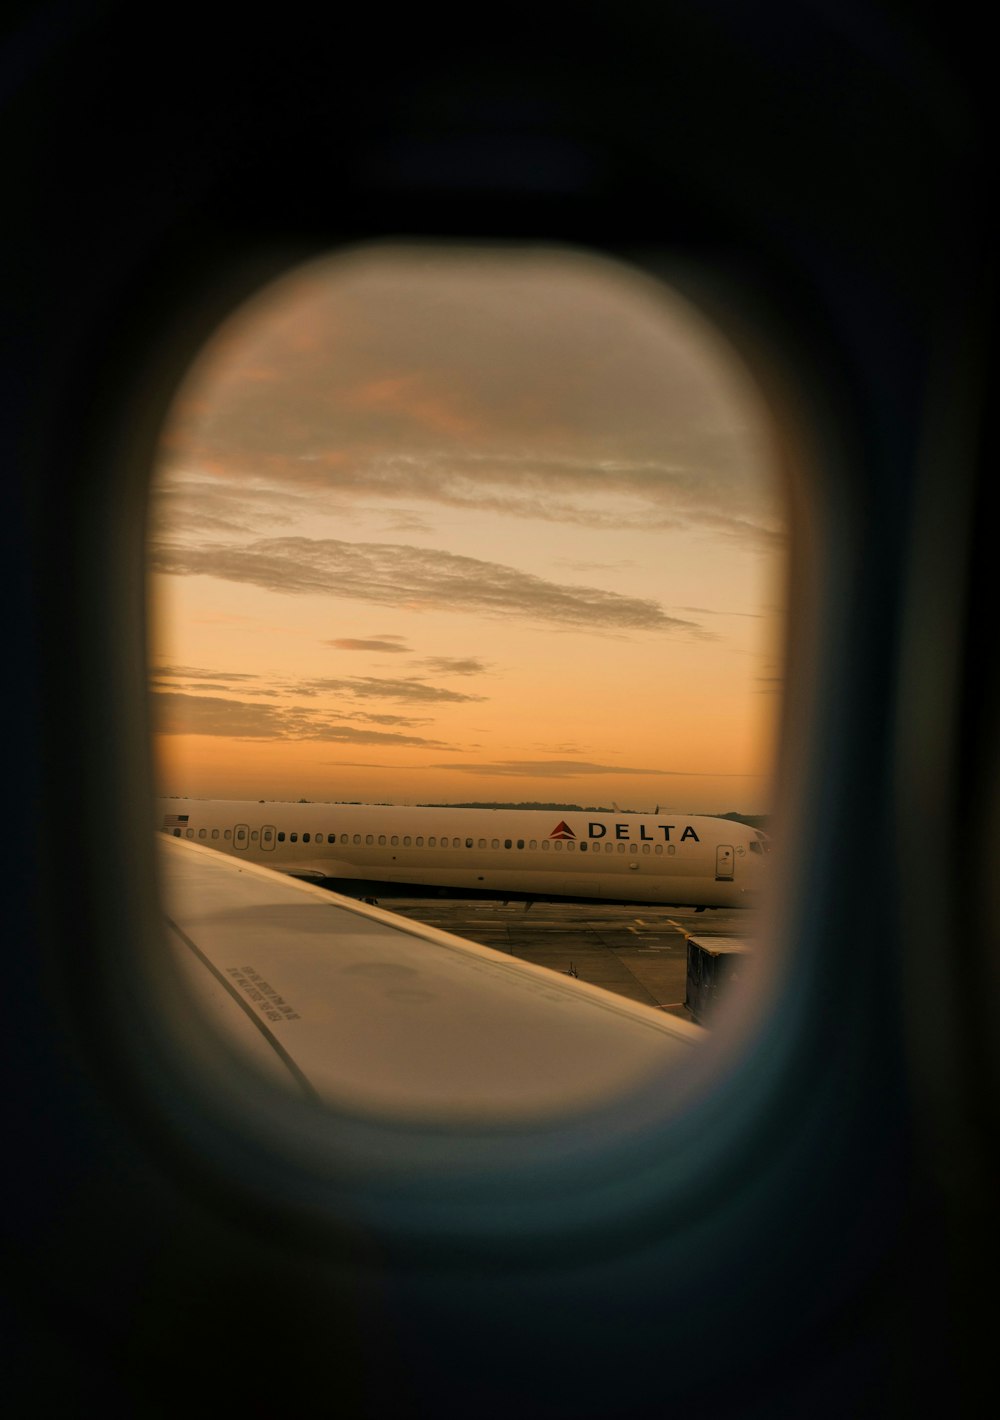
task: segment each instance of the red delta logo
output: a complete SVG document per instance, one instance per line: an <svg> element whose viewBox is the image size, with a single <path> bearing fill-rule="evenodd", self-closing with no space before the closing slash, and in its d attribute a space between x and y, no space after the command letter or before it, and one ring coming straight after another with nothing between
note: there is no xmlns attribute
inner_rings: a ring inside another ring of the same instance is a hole
<svg viewBox="0 0 1000 1420"><path fill-rule="evenodd" d="M573 830L568 826L564 820L561 820L549 836L550 840L575 840L576 836Z"/></svg>

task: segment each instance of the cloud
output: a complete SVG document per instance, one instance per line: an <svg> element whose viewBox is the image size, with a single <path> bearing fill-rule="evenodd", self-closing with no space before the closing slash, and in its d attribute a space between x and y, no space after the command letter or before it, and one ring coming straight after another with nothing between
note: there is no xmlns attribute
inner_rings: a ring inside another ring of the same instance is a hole
<svg viewBox="0 0 1000 1420"><path fill-rule="evenodd" d="M209 691L242 693L260 697L280 698L283 692L279 689L254 683L260 681L261 677L254 673L243 673L187 667L169 667L152 667L149 674L150 689L171 694L188 688L197 690L202 697Z"/></svg>
<svg viewBox="0 0 1000 1420"><path fill-rule="evenodd" d="M362 698L373 698L422 703L459 703L483 701L486 697L464 693L441 687L432 686L419 679L386 679L375 677L358 677L338 679L326 678L305 683L315 690L321 692L346 693Z"/></svg>
<svg viewBox="0 0 1000 1420"><path fill-rule="evenodd" d="M161 510L174 530L216 536L282 528L323 504L381 503L400 520L422 519L418 509L464 508L599 527L703 527L727 537L759 543L780 535L782 526L763 405L738 359L679 296L623 268L558 253L492 258L480 252L381 249L302 267L243 308L210 343L176 402L162 442Z"/></svg>
<svg viewBox="0 0 1000 1420"><path fill-rule="evenodd" d="M704 772L667 770L599 764L584 761L564 760L502 760L484 763L434 764L425 767L435 769L452 769L465 773L479 775L486 774L516 777L537 777L570 778L600 775L637 775L661 777L704 777ZM760 776L736 774L716 774L712 772L711 778L754 778Z"/></svg>
<svg viewBox="0 0 1000 1420"><path fill-rule="evenodd" d="M284 486L267 478L245 477L236 484L229 479L227 461L220 459L202 464L195 473L186 465L171 468L170 475L157 477L152 484L151 512L153 525L171 529L172 535L250 535L262 527L270 529L295 526L309 512L310 502L307 494L297 490L293 484Z"/></svg>
<svg viewBox="0 0 1000 1420"><path fill-rule="evenodd" d="M217 669L208 670L201 668L182 666L159 665L150 668L150 676L163 679L214 680L224 678L229 681L252 681L261 679L256 673L232 672L224 672Z"/></svg>
<svg viewBox="0 0 1000 1420"><path fill-rule="evenodd" d="M474 658L430 657L422 660L420 664L439 674L470 675L489 673L487 664Z"/></svg>
<svg viewBox="0 0 1000 1420"><path fill-rule="evenodd" d="M529 448L512 452L434 447L404 452L368 449L342 467L340 459L327 468L322 459L308 463L307 491L296 491L304 476L302 463L281 452L246 457L242 479L235 466L212 482L204 468L197 477L184 468L162 465L155 498L155 524L175 536L245 535L301 525L318 510L349 518L380 504L396 533L425 532L441 519L422 515L413 505L602 530L692 530L762 550L783 549L787 539L772 498L759 483L722 477L707 450L697 464L660 458L602 460L596 456Z"/></svg>
<svg viewBox="0 0 1000 1420"><path fill-rule="evenodd" d="M427 717L413 717L384 713L374 713L358 711L352 712L345 712L341 710L337 712L339 719L386 725L403 725L411 727L431 723Z"/></svg>
<svg viewBox="0 0 1000 1420"><path fill-rule="evenodd" d="M318 764L326 766L348 767L366 770L377 770L388 771L398 775L400 771L400 761L386 763L367 761L355 761L324 758L316 760ZM408 771L415 767L408 765Z"/></svg>
<svg viewBox="0 0 1000 1420"><path fill-rule="evenodd" d="M351 543L340 540L293 537L261 539L237 546L216 543L194 548L163 544L151 548L150 563L153 570L172 575L204 575L290 594L322 594L414 609L459 610L497 618L517 617L558 626L615 631L697 631L696 623L667 615L657 602L592 587L554 582L500 563L405 544Z"/></svg>
<svg viewBox="0 0 1000 1420"><path fill-rule="evenodd" d="M154 732L163 735L182 734L273 741L310 741L448 749L452 747L441 741L405 734L357 728L299 707L284 710L211 696L188 695L180 692L154 692L151 697Z"/></svg>
<svg viewBox="0 0 1000 1420"><path fill-rule="evenodd" d="M679 606L676 610L702 615L748 618L758 620L763 618L763 612L734 611L725 609L713 609L701 607Z"/></svg>
<svg viewBox="0 0 1000 1420"><path fill-rule="evenodd" d="M335 638L322 643L337 649L355 651L370 651L392 653L406 653L410 650L403 637L394 636L386 636L381 638L364 639L354 638Z"/></svg>
<svg viewBox="0 0 1000 1420"><path fill-rule="evenodd" d="M291 696L317 699L326 696L342 697L345 693L355 698L418 702L426 704L438 702L457 703L481 701L483 697L429 685L422 677L393 679L373 677L329 678L305 681L281 679L276 684L245 686L237 686L238 691L257 697L287 698ZM162 706L169 706L171 697L180 702L203 706L211 703L205 691L231 689L225 682L260 681L262 677L252 674L234 674L189 667L173 668L156 666L151 673L152 687ZM414 726L429 723L426 718L419 719L394 713L365 710L344 711L338 704L335 713L337 719L381 724ZM225 700L217 703L241 707L248 712L253 709L252 703L241 700ZM195 686L200 694L187 696L176 686L176 681ZM299 708L299 714L311 716L331 712ZM270 709L267 713L279 716L289 712Z"/></svg>

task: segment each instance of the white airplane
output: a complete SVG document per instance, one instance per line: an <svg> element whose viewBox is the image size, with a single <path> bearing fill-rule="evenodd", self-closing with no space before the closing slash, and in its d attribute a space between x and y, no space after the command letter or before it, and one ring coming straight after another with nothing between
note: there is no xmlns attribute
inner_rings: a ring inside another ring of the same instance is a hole
<svg viewBox="0 0 1000 1420"><path fill-rule="evenodd" d="M312 803L159 799L155 821L159 830L348 894L367 898L428 895L530 902L536 900L709 907L748 907L756 904L767 875L768 835L732 819L668 813L644 814Z"/></svg>

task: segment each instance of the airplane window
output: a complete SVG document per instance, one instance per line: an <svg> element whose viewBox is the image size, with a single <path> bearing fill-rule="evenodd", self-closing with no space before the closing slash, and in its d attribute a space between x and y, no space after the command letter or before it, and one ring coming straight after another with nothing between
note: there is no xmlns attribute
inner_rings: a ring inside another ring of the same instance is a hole
<svg viewBox="0 0 1000 1420"><path fill-rule="evenodd" d="M201 839L205 839L207 835L207 831L203 828L198 831L198 837Z"/></svg>
<svg viewBox="0 0 1000 1420"><path fill-rule="evenodd" d="M585 898L587 875L648 887L659 870L599 869L599 853L638 856L639 842L625 842L626 814L656 811L664 827L691 813L760 821L769 813L782 677L786 520L772 419L734 348L685 297L636 267L577 251L382 245L340 253L296 267L230 316L197 357L168 414L152 490L149 548L151 688L156 774L164 796L250 803L430 806L444 815L467 805L538 812L538 822L496 823L494 839L456 819L462 834L428 836L426 846L469 850L471 875L484 872L473 852L516 848L575 856L550 874ZM434 885L411 880L441 863L441 854L418 855L404 870L415 902ZM750 916L725 907L717 930L735 936L756 930ZM340 833L340 845L388 845L363 830ZM752 842L735 867L762 863L766 847ZM580 933L580 917L556 912L557 932ZM499 872L547 871L512 858ZM681 981L663 999L673 1010L685 991ZM668 839L642 855L676 854ZM390 870L393 855L364 855Z"/></svg>

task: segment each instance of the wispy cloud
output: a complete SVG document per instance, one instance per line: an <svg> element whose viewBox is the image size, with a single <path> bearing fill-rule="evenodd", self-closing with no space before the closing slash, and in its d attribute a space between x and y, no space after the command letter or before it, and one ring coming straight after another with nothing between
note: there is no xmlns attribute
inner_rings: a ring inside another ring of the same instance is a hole
<svg viewBox="0 0 1000 1420"><path fill-rule="evenodd" d="M429 684L422 676L407 678L356 677L305 679L281 678L261 685L264 677L253 674L234 674L201 668L159 666L151 673L151 688L159 694L159 702L165 706L171 701L203 707L211 703L241 707L249 713L254 708L252 702L243 699L212 702L206 691L231 689L229 682L234 682L240 696L279 698L285 700L300 698L341 700L345 695L355 699L421 703L425 704L479 702L483 697ZM378 724L415 726L429 721L397 713L358 709L346 711L339 703L334 711L299 708L297 713L311 717L334 713L337 718ZM270 708L263 714L262 725L267 723L267 714L277 718L289 712ZM190 696L183 692L193 686L198 693Z"/></svg>
<svg viewBox="0 0 1000 1420"><path fill-rule="evenodd" d="M444 687L433 686L420 679L390 679L375 677L357 677L353 678L324 678L305 683L312 689L322 693L344 693L363 699L371 698L420 703L458 703L482 701L487 697L460 692Z"/></svg>
<svg viewBox="0 0 1000 1420"><path fill-rule="evenodd" d="M395 636L386 636L379 638L362 639L358 638L335 638L322 643L339 650L380 652L394 654L407 653L409 648L403 637Z"/></svg>
<svg viewBox="0 0 1000 1420"><path fill-rule="evenodd" d="M165 463L155 497L155 523L177 537L236 536L302 525L317 510L337 513L342 519L382 504L395 532L424 531L434 523L412 505L601 530L691 530L765 550L784 548L786 535L777 516L757 485L721 476L708 451L694 464L658 459L604 460L537 449L485 453L434 448L405 452L365 451L346 467L320 459L306 464L307 488L302 491L303 464L280 452L244 456L244 476L238 479L235 470L216 479Z"/></svg>
<svg viewBox="0 0 1000 1420"><path fill-rule="evenodd" d="M466 774L518 777L573 778L600 775L641 775L646 776L703 778L706 771L682 771L595 763L571 760L500 760L481 763L434 764L425 767L436 769L453 769ZM712 778L753 778L758 776L737 774L716 774L712 771Z"/></svg>
<svg viewBox="0 0 1000 1420"><path fill-rule="evenodd" d="M179 679L198 681L224 679L228 681L251 682L261 679L257 673L232 672L185 666L157 665L150 668L150 676L160 679Z"/></svg>
<svg viewBox="0 0 1000 1420"><path fill-rule="evenodd" d="M398 531L427 526L426 515L446 507L607 528L702 527L740 541L765 542L782 534L759 403L745 378L684 304L625 274L557 255L491 264L483 255L450 251L441 259L396 249L301 268L220 332L178 400L163 440L162 514L177 532L224 537L298 525L318 503L344 511L358 505L383 505Z"/></svg>
<svg viewBox="0 0 1000 1420"><path fill-rule="evenodd" d="M420 661L421 665L425 666L434 673L466 676L488 673L489 669L487 664L473 657L460 658L452 657L428 657Z"/></svg>
<svg viewBox="0 0 1000 1420"><path fill-rule="evenodd" d="M353 721L362 721L366 723L384 725L396 725L412 727L432 723L429 718L386 713L375 713L360 711L347 712L339 708L337 714L339 719Z"/></svg>
<svg viewBox="0 0 1000 1420"><path fill-rule="evenodd" d="M260 539L243 545L213 544L195 547L161 544L151 549L150 562L155 571L175 575L205 575L289 594L323 594L412 609L463 610L494 617L518 616L536 622L609 631L697 631L697 623L667 615L657 602L587 586L557 583L500 563L405 544L351 543L340 540L294 537Z"/></svg>
<svg viewBox="0 0 1000 1420"><path fill-rule="evenodd" d="M360 745L413 746L442 750L452 748L442 741L402 733L372 730L342 723L335 717L297 707L282 709L212 696L189 695L179 692L154 692L151 697L154 732L165 735L186 734L228 738L274 741L309 741L351 743Z"/></svg>

